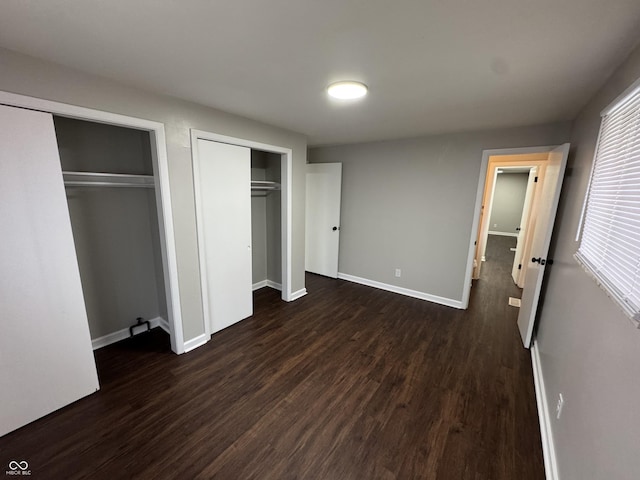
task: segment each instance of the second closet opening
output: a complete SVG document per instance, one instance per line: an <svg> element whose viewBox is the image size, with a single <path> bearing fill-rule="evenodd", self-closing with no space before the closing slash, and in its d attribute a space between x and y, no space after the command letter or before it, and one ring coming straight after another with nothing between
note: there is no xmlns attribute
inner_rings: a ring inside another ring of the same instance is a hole
<svg viewBox="0 0 640 480"><path fill-rule="evenodd" d="M251 227L252 259L252 290L268 287L282 291L282 261L281 248L282 242L281 233L282 229L281 220L281 155L274 153L257 150L251 150Z"/></svg>
<svg viewBox="0 0 640 480"><path fill-rule="evenodd" d="M305 288L291 293L291 195L292 149L196 130L192 130L192 156L197 229L205 332L198 340L199 344L207 342L213 334L253 315L253 291L266 286L282 291L280 297L283 301L292 301L306 294Z"/></svg>

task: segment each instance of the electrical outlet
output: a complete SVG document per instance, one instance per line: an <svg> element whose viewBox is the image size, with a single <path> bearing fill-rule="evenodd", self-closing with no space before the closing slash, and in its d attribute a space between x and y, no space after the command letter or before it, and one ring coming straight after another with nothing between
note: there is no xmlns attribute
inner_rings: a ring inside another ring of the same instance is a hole
<svg viewBox="0 0 640 480"><path fill-rule="evenodd" d="M395 277L401 277L401 269L397 268L396 270L395 268Z"/></svg>
<svg viewBox="0 0 640 480"><path fill-rule="evenodd" d="M562 412L564 403L564 399L562 394L560 392L558 399L556 410L556 415L557 419L560 419Z"/></svg>

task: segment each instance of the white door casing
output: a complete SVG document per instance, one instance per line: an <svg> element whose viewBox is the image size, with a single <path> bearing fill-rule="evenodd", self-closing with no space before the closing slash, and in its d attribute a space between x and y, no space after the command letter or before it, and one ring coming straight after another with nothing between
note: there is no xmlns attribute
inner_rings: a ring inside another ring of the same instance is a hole
<svg viewBox="0 0 640 480"><path fill-rule="evenodd" d="M215 333L253 314L252 284L250 148L197 138L196 147L198 151L194 159L194 177L198 194L198 224L201 259L203 281L205 318L210 322L210 333Z"/></svg>
<svg viewBox="0 0 640 480"><path fill-rule="evenodd" d="M525 258L523 265L526 269L525 282L518 319L518 325L524 346L528 349L531 344L535 322L545 269L548 264L547 256L551 240L570 145L566 143L552 150L549 154L537 212L532 240L531 253L532 258Z"/></svg>
<svg viewBox="0 0 640 480"><path fill-rule="evenodd" d="M53 122L51 114L0 105L0 220L3 232L0 253L0 403L0 436L5 434L96 391L99 387L88 324Z"/></svg>
<svg viewBox="0 0 640 480"><path fill-rule="evenodd" d="M338 277L338 261L339 253L342 163L324 163L322 164L308 164L306 175L306 189L305 270L333 278Z"/></svg>

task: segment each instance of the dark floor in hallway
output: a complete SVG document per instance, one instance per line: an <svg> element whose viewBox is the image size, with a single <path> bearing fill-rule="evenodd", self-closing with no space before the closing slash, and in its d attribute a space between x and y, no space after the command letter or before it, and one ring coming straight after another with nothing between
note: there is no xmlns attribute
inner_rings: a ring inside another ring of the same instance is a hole
<svg viewBox="0 0 640 480"><path fill-rule="evenodd" d="M0 439L0 459L6 466L10 460L28 460L34 478L57 479L258 479L351 480L431 479L540 480L544 478L541 446L529 352L521 346L516 326L517 308L508 306L507 299L519 291L504 271L503 248L490 240L482 276L473 286L470 309L462 311L338 280L307 275L308 296L289 304L280 301L278 292L266 288L255 293L255 316L216 334L207 345L179 357L170 352L166 335L158 330L96 351L102 390Z"/></svg>
<svg viewBox="0 0 640 480"><path fill-rule="evenodd" d="M505 288L508 294L515 297L520 298L521 294L521 290L515 284L512 279L512 270L515 254L511 249L516 247L516 237L493 235L488 235L485 255L486 259L481 269L481 280L485 280L493 282L499 282L500 288Z"/></svg>

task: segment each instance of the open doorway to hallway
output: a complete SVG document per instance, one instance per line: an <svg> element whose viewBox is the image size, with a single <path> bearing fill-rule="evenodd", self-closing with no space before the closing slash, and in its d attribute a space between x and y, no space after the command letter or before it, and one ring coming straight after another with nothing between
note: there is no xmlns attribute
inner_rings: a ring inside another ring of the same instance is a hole
<svg viewBox="0 0 640 480"><path fill-rule="evenodd" d="M531 344L540 295L546 266L552 264L553 260L547 257L570 146L566 143L555 147L539 147L516 149L484 150L477 196L476 211L472 228L472 234L467 271L470 277L481 282L482 257L486 257L491 210L490 205L493 199L498 171L507 167L530 166L539 168L534 178L530 169L530 177L536 185L531 202L531 211L522 222L526 227L527 232L524 236L521 273L513 276L513 280L522 290L520 311L518 317L518 324L525 349ZM472 282L468 283L463 294L464 303L468 302ZM519 245L515 251L518 256ZM518 282L524 280L523 285Z"/></svg>
<svg viewBox="0 0 640 480"><path fill-rule="evenodd" d="M481 273L483 265L487 258L486 254L489 238L495 236L510 237L514 239L513 245L509 247L512 251L509 275L518 287L523 288L525 280L523 265L523 258L527 258L530 252L534 229L533 227L540 198L538 186L543 182L549 150L532 153L493 155L489 157L488 166L485 181L473 274L473 279L477 280L482 278Z"/></svg>

